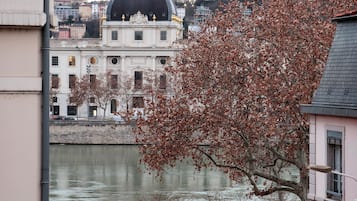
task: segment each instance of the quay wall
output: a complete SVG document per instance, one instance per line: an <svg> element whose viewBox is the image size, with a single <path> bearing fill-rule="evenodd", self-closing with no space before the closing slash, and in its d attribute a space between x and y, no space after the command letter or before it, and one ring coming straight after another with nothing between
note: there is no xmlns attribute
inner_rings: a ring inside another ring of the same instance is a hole
<svg viewBox="0 0 357 201"><path fill-rule="evenodd" d="M51 144L136 144L135 137L133 132L134 124L120 124L116 122L106 121L51 121L49 129L50 129L49 139Z"/></svg>

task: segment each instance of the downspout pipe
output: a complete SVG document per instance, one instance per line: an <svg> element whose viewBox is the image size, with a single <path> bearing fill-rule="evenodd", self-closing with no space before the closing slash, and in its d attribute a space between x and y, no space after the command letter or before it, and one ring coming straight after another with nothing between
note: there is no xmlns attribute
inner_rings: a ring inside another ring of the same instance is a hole
<svg viewBox="0 0 357 201"><path fill-rule="evenodd" d="M49 0L44 0L44 12L46 16L46 22L42 30L42 121L41 130L42 134L41 141L41 201L49 201L49 53L50 47L49 43L50 33L50 25Z"/></svg>

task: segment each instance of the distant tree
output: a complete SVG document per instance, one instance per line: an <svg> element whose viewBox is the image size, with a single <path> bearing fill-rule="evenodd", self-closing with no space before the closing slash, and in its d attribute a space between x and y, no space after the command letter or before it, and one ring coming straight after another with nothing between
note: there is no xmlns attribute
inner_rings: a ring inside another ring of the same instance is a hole
<svg viewBox="0 0 357 201"><path fill-rule="evenodd" d="M308 125L307 116L300 113L299 104L310 102L313 92L318 85L332 39L334 27L330 20L336 13L353 8L356 3L352 0L320 0L316 1L304 0L277 0L275 1L263 1L262 6L255 5L255 1L246 1L242 7L239 1L232 1L217 12L212 20L201 27L201 32L192 34L185 48L176 60L176 66L168 68L168 72L175 80L175 97L167 97L159 94L147 107L148 119L139 121L137 142L146 145L141 147L142 161L152 170L163 171L166 166L174 166L176 162L190 157L198 169L209 166L217 166L234 180L246 179L252 187L252 193L259 196L269 195L275 192L289 192L295 194L303 201L307 201L308 183ZM294 167L299 173L299 178L295 180L282 177L288 167ZM248 7L252 12L246 13ZM199 146L204 144L209 146Z"/></svg>
<svg viewBox="0 0 357 201"><path fill-rule="evenodd" d="M120 96L125 103L125 111L121 111L120 113L122 116L127 118L127 119L132 117L132 116L135 112L133 109L133 100L134 94L139 95L145 97L144 101L145 103L145 100L151 100L155 97L157 93L163 93L163 90L156 90L160 88L158 80L160 72L160 71L155 72L151 70L147 70L142 72L142 79L140 80L133 79L128 77L124 77L122 81L119 84L119 92Z"/></svg>
<svg viewBox="0 0 357 201"><path fill-rule="evenodd" d="M109 72L105 74L100 74L97 80L96 78L94 82L90 83L89 92L90 92L90 96L95 98L95 101L99 108L103 109L103 119L105 119L107 107L111 100L119 95L119 91L117 87L112 87L111 84L111 73Z"/></svg>
<svg viewBox="0 0 357 201"><path fill-rule="evenodd" d="M65 22L69 25L71 25L74 21L74 16L73 15L69 15L67 21Z"/></svg>
<svg viewBox="0 0 357 201"><path fill-rule="evenodd" d="M111 86L111 73L109 72L107 73L98 75L95 80L90 80L89 75L86 75L76 81L75 86L71 90L71 98L72 102L78 105L82 105L86 101L88 101L90 97L94 97L96 105L103 110L103 120L106 116L106 112L108 105L112 99L117 97L119 94L119 89Z"/></svg>

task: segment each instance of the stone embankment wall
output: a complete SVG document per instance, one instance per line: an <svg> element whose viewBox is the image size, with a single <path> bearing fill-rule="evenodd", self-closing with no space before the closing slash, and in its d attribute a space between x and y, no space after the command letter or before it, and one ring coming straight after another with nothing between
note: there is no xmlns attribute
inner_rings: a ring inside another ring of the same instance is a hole
<svg viewBox="0 0 357 201"><path fill-rule="evenodd" d="M119 124L115 122L74 121L54 121L50 123L50 143L55 144L136 144L135 139L133 132L134 125L128 124Z"/></svg>

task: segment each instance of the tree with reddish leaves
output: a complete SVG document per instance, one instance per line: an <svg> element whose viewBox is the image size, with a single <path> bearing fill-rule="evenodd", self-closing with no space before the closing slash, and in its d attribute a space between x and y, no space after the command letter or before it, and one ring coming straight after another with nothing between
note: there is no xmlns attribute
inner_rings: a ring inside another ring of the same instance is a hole
<svg viewBox="0 0 357 201"><path fill-rule="evenodd" d="M107 107L111 100L119 95L118 83L116 81L114 82L111 81L111 71L105 74L101 74L97 77L91 79L89 75L84 75L81 79L77 79L74 85L71 90L71 102L81 106L84 102L89 100L89 98L93 97L95 102L97 106L103 110L103 119L105 119Z"/></svg>
<svg viewBox="0 0 357 201"><path fill-rule="evenodd" d="M152 170L163 171L166 166L174 166L177 162L191 157L197 168L215 166L228 173L233 180L246 179L252 187L252 194L263 196L278 192L289 192L295 194L303 201L307 200L308 185L308 151L309 137L307 117L300 112L299 105L310 102L313 93L319 82L332 40L335 27L330 19L337 13L354 8L356 2L343 0L277 0L275 1L263 1L261 6L252 1L241 3L235 0L218 10L212 20L201 26L201 32L191 34L186 46L176 60L176 65L167 69L169 76L175 78L175 93L173 97L158 96L147 108L148 119L139 121L137 141L141 144L142 161ZM285 178L281 175L288 168L294 168L300 173L297 180ZM265 185L261 187L261 180Z"/></svg>

